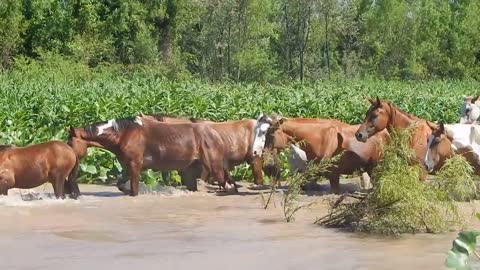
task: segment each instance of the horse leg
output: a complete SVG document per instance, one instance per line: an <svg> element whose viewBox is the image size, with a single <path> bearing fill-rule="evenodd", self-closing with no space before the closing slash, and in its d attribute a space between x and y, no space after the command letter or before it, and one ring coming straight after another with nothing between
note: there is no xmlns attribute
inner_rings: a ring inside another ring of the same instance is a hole
<svg viewBox="0 0 480 270"><path fill-rule="evenodd" d="M171 178L171 175L169 171L163 171L161 172L162 178L162 179L165 184L170 182Z"/></svg>
<svg viewBox="0 0 480 270"><path fill-rule="evenodd" d="M130 177L130 196L138 196L140 178L140 174L142 166L142 163L139 161L130 161L128 165L128 170Z"/></svg>
<svg viewBox="0 0 480 270"><path fill-rule="evenodd" d="M238 192L238 187L235 180L233 178L230 173L228 169L224 169L224 176L226 180L227 183L231 185L233 185L235 193L236 192Z"/></svg>
<svg viewBox="0 0 480 270"><path fill-rule="evenodd" d="M196 165L194 164L189 167L179 172L179 173L181 177L182 185L187 187L187 190L192 191L196 191L198 190L197 183L197 179L200 174L200 168Z"/></svg>
<svg viewBox="0 0 480 270"><path fill-rule="evenodd" d="M340 178L340 174L338 170L337 169L333 169L331 172L326 175L326 177L329 181L330 183L331 193L338 194L340 194L340 186L339 182Z"/></svg>
<svg viewBox="0 0 480 270"><path fill-rule="evenodd" d="M80 196L80 192L77 181L79 170L79 162L78 157L74 166L70 172L68 176L66 184L67 184L64 189L70 191L66 194L70 194L70 198L76 199Z"/></svg>
<svg viewBox="0 0 480 270"><path fill-rule="evenodd" d="M55 196L57 199L62 198L60 199L65 199L65 195L64 186L66 181L65 180L66 177L56 176L53 177L52 185L54 190Z"/></svg>
<svg viewBox="0 0 480 270"><path fill-rule="evenodd" d="M254 178L254 183L257 185L263 185L263 172L262 174L263 159L260 157L254 157L254 158L251 164L252 173Z"/></svg>
<svg viewBox="0 0 480 270"><path fill-rule="evenodd" d="M8 195L8 191L9 187L7 186L9 186L7 181L2 179L0 179L0 195Z"/></svg>

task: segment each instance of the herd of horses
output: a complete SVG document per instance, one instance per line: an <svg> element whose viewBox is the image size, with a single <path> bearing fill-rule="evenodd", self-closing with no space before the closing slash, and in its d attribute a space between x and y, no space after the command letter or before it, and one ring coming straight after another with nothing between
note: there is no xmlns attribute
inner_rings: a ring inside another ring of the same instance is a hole
<svg viewBox="0 0 480 270"><path fill-rule="evenodd" d="M378 98L369 100L371 104L362 124L352 125L333 119L309 118L291 118L262 114L256 119L221 122L157 114L139 115L132 117L99 122L82 127L70 127L67 142L53 141L22 147L11 145L0 146L0 195L7 195L10 188L34 188L48 181L52 184L56 198L65 198L66 194L75 199L80 195L77 179L80 161L87 153L87 147L100 147L115 154L122 167L127 171L130 182L129 195L137 196L141 170L150 169L165 172L178 171L183 184L191 191L197 191L197 179L217 183L221 191L237 192L237 186L230 173L234 166L245 163L250 163L255 183L262 186L264 172L279 181L279 167L264 167L264 152L269 152L275 159L282 150L289 147L302 152L304 161L319 161L342 153L335 165L323 175L330 181L331 191L337 195L340 191L339 179L341 174L351 174L359 170L371 174L373 168L383 156L382 145L389 142L391 130L414 127L410 145L415 151L416 162L423 164L422 181L428 173L435 173L449 157L456 153L463 155L474 168L476 174L480 174L480 126L476 125L480 117L480 101L478 97L464 97L460 115L460 123L448 125L434 123L404 112L392 103Z"/></svg>

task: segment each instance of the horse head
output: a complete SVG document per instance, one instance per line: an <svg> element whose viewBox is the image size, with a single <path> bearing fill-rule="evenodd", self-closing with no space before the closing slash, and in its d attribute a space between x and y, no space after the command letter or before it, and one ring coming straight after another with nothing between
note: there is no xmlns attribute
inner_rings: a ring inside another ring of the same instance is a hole
<svg viewBox="0 0 480 270"><path fill-rule="evenodd" d="M381 101L377 96L376 99L368 99L371 104L367 112L363 122L355 134L356 139L362 142L366 142L368 138L369 138L387 127L389 122L391 122L391 109L386 101Z"/></svg>
<svg viewBox="0 0 480 270"><path fill-rule="evenodd" d="M431 172L440 168L443 164L445 160L452 156L452 152L451 147L453 138L451 136L445 128L443 123L441 121L438 125L432 124L428 122L428 124L432 130L431 136L428 136L427 143L427 150L425 155L424 164L427 170Z"/></svg>

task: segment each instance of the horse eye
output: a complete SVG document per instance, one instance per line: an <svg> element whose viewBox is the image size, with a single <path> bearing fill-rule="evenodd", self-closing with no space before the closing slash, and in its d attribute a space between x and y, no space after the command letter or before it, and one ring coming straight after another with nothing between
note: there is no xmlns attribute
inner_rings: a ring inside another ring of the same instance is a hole
<svg viewBox="0 0 480 270"><path fill-rule="evenodd" d="M471 110L471 108L466 108L466 113L469 113Z"/></svg>

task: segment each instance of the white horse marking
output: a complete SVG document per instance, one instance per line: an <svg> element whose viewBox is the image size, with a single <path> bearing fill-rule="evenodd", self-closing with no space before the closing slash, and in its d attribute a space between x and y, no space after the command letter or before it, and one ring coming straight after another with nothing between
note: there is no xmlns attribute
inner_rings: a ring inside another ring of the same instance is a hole
<svg viewBox="0 0 480 270"><path fill-rule="evenodd" d="M97 126L97 131L98 129L97 135L100 135L104 133L106 129L114 127L115 124L116 126L116 123L114 119L112 119L107 122L107 123Z"/></svg>
<svg viewBox="0 0 480 270"><path fill-rule="evenodd" d="M142 117L136 116L135 120L134 121L135 123L141 126L143 126L143 122L141 118Z"/></svg>
<svg viewBox="0 0 480 270"><path fill-rule="evenodd" d="M263 152L265 145L266 138L266 134L271 124L272 120L271 118L266 115L262 113L261 113L259 117L257 119L253 132L254 137L253 140L253 144L252 151L254 156L261 156Z"/></svg>

